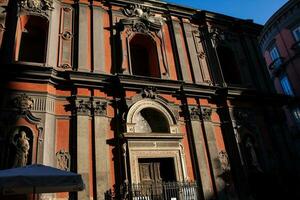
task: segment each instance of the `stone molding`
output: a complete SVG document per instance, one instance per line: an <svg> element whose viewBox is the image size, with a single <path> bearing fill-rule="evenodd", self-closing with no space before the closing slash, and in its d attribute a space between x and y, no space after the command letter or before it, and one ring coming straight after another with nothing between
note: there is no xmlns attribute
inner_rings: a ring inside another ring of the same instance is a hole
<svg viewBox="0 0 300 200"><path fill-rule="evenodd" d="M135 124L134 121L135 116L142 110L145 108L151 108L155 109L159 111L164 115L167 120L169 124L169 129L172 134L178 133L179 129L178 130L178 125L176 121L176 118L171 110L168 109L168 106L165 105L155 100L147 98L145 98L139 101L138 101L131 106L128 112L126 119L126 128L128 133L133 133L135 132L134 127Z"/></svg>

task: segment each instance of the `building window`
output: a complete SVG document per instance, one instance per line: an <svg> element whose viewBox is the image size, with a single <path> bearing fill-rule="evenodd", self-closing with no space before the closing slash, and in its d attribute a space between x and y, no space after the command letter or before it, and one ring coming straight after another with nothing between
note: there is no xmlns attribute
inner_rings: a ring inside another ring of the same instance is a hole
<svg viewBox="0 0 300 200"><path fill-rule="evenodd" d="M36 16L31 16L22 16L19 18L16 46L16 61L34 62L39 63L44 63L46 59L47 38L48 32L48 20L42 17Z"/></svg>
<svg viewBox="0 0 300 200"><path fill-rule="evenodd" d="M160 76L159 64L157 50L156 44L155 42L150 36L142 34L136 34L130 41L130 48L131 66L132 74L135 75L146 76L155 77L159 78Z"/></svg>
<svg viewBox="0 0 300 200"><path fill-rule="evenodd" d="M292 88L290 84L290 81L289 81L287 76L285 75L283 75L280 79L280 83L282 87L284 94L292 96L294 96L294 94Z"/></svg>
<svg viewBox="0 0 300 200"><path fill-rule="evenodd" d="M300 122L300 108L299 107L294 109L293 108L292 113L296 123L299 124Z"/></svg>
<svg viewBox="0 0 300 200"><path fill-rule="evenodd" d="M217 50L218 56L222 71L225 82L231 84L241 84L241 80L240 71L236 62L236 60L234 54L234 53L230 48L223 45L219 45L217 48Z"/></svg>
<svg viewBox="0 0 300 200"><path fill-rule="evenodd" d="M300 26L299 26L295 28L294 28L292 32L294 37L297 43L298 42L300 41Z"/></svg>
<svg viewBox="0 0 300 200"><path fill-rule="evenodd" d="M270 53L271 58L273 62L272 62L270 66L271 68L275 68L275 69L279 67L280 67L280 66L282 63L282 61L278 50L276 46L275 46L271 48Z"/></svg>

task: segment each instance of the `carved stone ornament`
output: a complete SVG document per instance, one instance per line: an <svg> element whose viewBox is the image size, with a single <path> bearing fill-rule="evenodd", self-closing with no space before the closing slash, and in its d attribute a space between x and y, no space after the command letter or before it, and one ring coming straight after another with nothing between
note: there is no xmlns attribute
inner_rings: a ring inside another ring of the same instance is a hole
<svg viewBox="0 0 300 200"><path fill-rule="evenodd" d="M212 40L214 47L217 47L220 42L224 40L224 32L220 29L217 27L212 27L209 31L209 38Z"/></svg>
<svg viewBox="0 0 300 200"><path fill-rule="evenodd" d="M230 186L231 184L231 172L230 174L231 169L229 160L227 152L226 152L222 150L218 153L218 157L221 165L222 170L222 174L221 172L220 176L224 181L226 184L226 186Z"/></svg>
<svg viewBox="0 0 300 200"><path fill-rule="evenodd" d="M76 106L77 114L86 115L90 114L91 108L92 108L91 103L91 101L87 100L76 100Z"/></svg>
<svg viewBox="0 0 300 200"><path fill-rule="evenodd" d="M72 33L68 31L64 31L61 35L64 40L70 40L73 36L73 34Z"/></svg>
<svg viewBox="0 0 300 200"><path fill-rule="evenodd" d="M128 31L146 33L147 33L151 31L158 32L161 28L163 22L163 18L159 17L155 17L154 15L150 13L150 9L141 5L134 4L130 4L128 8L123 9L123 14L129 18L122 19L120 20L120 24L123 30L125 25L126 26L130 28L126 30Z"/></svg>
<svg viewBox="0 0 300 200"><path fill-rule="evenodd" d="M15 108L21 113L19 114L23 114L25 113L31 109L32 109L34 102L34 100L30 97L24 93L18 96L13 99L13 108Z"/></svg>
<svg viewBox="0 0 300 200"><path fill-rule="evenodd" d="M138 17L148 19L151 17L155 16L154 15L150 13L150 9L147 7L137 4L132 4L130 5L126 8L123 9L123 12L125 16L130 17Z"/></svg>
<svg viewBox="0 0 300 200"><path fill-rule="evenodd" d="M190 116L191 120L199 120L200 119L200 115L201 113L199 108L197 107L192 107L190 110Z"/></svg>
<svg viewBox="0 0 300 200"><path fill-rule="evenodd" d="M66 63L59 65L58 68L65 69L71 69L72 67L70 64Z"/></svg>
<svg viewBox="0 0 300 200"><path fill-rule="evenodd" d="M210 121L211 119L212 110L213 109L209 108L202 107L201 109L202 117L204 121Z"/></svg>
<svg viewBox="0 0 300 200"><path fill-rule="evenodd" d="M94 101L94 114L97 115L105 115L107 114L106 109L107 111L107 102L96 101L95 103Z"/></svg>
<svg viewBox="0 0 300 200"><path fill-rule="evenodd" d="M230 165L228 155L225 151L220 151L218 154L219 159L220 161L221 167L223 171L230 171Z"/></svg>
<svg viewBox="0 0 300 200"><path fill-rule="evenodd" d="M67 171L70 171L70 156L69 152L66 151L62 149L63 150L58 151L56 154L57 164L57 168Z"/></svg>
<svg viewBox="0 0 300 200"><path fill-rule="evenodd" d="M142 97L144 98L148 98L155 99L157 97L157 93L156 88L152 87L147 87L149 88L144 88L142 91Z"/></svg>
<svg viewBox="0 0 300 200"><path fill-rule="evenodd" d="M18 0L18 3L21 8L25 10L30 12L45 13L46 11L50 11L54 9L53 4L53 0Z"/></svg>

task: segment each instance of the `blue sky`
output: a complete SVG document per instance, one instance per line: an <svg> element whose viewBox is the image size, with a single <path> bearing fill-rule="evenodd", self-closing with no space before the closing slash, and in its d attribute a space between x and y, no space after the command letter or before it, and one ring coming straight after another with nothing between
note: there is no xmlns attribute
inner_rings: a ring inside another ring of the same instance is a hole
<svg viewBox="0 0 300 200"><path fill-rule="evenodd" d="M206 10L224 14L227 15L232 16L243 19L253 19L255 23L263 24L269 19L272 14L289 0L165 0L165 1L186 6L191 7L202 10Z"/></svg>

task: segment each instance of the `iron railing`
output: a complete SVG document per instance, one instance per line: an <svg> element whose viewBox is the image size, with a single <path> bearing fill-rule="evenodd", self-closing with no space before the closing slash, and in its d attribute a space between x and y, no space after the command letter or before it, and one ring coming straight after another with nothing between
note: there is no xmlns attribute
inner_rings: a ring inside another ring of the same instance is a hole
<svg viewBox="0 0 300 200"><path fill-rule="evenodd" d="M122 186L120 190L119 189L120 194L115 194L110 190L106 195L106 200L126 199L127 200L200 200L199 192L199 188L195 182L157 182L159 183L145 184L129 184Z"/></svg>

